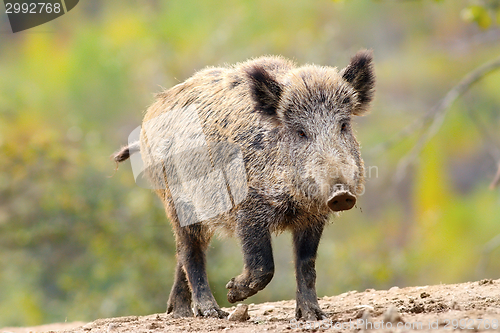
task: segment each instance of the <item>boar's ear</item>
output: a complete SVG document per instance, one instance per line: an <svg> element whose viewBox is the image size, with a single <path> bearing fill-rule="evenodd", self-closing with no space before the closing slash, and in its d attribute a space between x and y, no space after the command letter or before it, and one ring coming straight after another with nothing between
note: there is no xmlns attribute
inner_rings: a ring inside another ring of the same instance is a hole
<svg viewBox="0 0 500 333"><path fill-rule="evenodd" d="M341 72L343 79L352 85L357 93L359 103L352 112L356 115L360 115L367 111L373 98L374 91L375 77L373 69L373 62L372 64L373 57L372 52L367 50L363 50L357 52L351 59L350 64L345 68Z"/></svg>
<svg viewBox="0 0 500 333"><path fill-rule="evenodd" d="M270 118L275 122L279 122L277 115L277 109L283 89L281 84L274 79L262 66L254 66L246 70L246 74L248 75L250 82L250 88L252 99L254 100L256 107L256 111Z"/></svg>

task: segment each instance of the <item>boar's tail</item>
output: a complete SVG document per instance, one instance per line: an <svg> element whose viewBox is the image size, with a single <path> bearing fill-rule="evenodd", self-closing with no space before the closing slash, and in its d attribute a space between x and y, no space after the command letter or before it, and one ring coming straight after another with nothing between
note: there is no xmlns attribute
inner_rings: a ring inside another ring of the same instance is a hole
<svg viewBox="0 0 500 333"><path fill-rule="evenodd" d="M132 155L137 152L140 151L140 145L139 141L137 141L132 143L127 146L123 147L116 153L112 155L112 157L117 164L126 160Z"/></svg>

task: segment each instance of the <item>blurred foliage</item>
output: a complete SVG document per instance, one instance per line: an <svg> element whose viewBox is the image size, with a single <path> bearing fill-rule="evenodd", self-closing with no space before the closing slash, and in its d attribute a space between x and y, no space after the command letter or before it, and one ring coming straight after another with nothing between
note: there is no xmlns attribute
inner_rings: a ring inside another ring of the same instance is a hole
<svg viewBox="0 0 500 333"><path fill-rule="evenodd" d="M462 10L461 15L464 20L477 23L481 28L489 28L494 22L496 25L500 24L500 0L474 0Z"/></svg>
<svg viewBox="0 0 500 333"><path fill-rule="evenodd" d="M468 72L500 53L499 1L444 0L440 1L278 1L250 0L202 2L191 0L102 2L87 0L63 17L24 33L0 35L0 326L29 325L57 321L90 320L101 317L164 312L175 265L174 239L162 207L154 194L135 185L128 162L116 172L109 155L127 141L128 133L141 123L141 113L153 100L153 93L180 82L205 66L232 63L264 54L282 54L299 62L343 66L360 47L374 49L378 79L376 101L371 115L357 119L357 130L368 170L372 171L358 208L333 219L323 238L317 263L319 295L340 293L350 289L381 288L419 284L446 283L500 276L499 246L484 246L499 233L500 199L498 192L486 189L497 168L484 130L489 131L498 147L500 73L490 74L453 105L439 133L424 150L418 164L401 184L393 185L392 178L397 163L417 139L418 133L381 155L371 154L373 148L425 113ZM240 271L242 259L236 239L215 239L208 255L210 284L219 303L226 307L224 284ZM295 295L290 237L286 233L275 238L276 275L269 286L247 302L292 299ZM5 15L0 16L0 28L9 31Z"/></svg>

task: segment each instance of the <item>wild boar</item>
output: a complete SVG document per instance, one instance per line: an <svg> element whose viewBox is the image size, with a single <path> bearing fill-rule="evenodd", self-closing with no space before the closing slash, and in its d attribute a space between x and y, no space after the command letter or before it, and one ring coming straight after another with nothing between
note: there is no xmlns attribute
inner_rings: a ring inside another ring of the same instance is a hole
<svg viewBox="0 0 500 333"><path fill-rule="evenodd" d="M311 65L298 67L292 62L281 57L261 57L233 66L204 69L184 82L159 94L145 115L139 138L113 156L120 163L139 150L145 165L144 171L163 203L176 235L177 263L175 278L167 305L167 312L179 316L206 316L223 318L228 314L220 309L210 290L207 277L205 252L214 233L219 230L238 237L241 243L244 260L243 272L226 283L228 301L232 303L244 300L261 290L272 280L274 269L271 234L289 229L293 235L296 283L296 319L319 320L326 317L318 305L315 283L316 278L315 263L320 238L330 213L352 209L364 184L364 169L358 143L351 127L352 118L366 113L373 98L375 80L371 51L359 51L344 69Z"/></svg>

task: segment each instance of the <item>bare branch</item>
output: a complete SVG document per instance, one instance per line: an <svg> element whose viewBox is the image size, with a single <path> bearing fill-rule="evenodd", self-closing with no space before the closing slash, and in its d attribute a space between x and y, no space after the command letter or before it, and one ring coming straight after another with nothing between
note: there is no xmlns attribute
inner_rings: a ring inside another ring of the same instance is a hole
<svg viewBox="0 0 500 333"><path fill-rule="evenodd" d="M397 142L412 134L419 129L426 127L426 129L417 142L406 156L402 158L398 165L394 179L396 183L400 181L405 177L408 166L413 164L425 146L430 140L440 129L445 118L447 111L454 101L466 92L472 85L480 80L490 73L500 68L500 57L492 61L481 66L468 74L454 87L448 92L442 100L420 119L400 132L395 138L387 143L379 149L385 150L390 148Z"/></svg>

